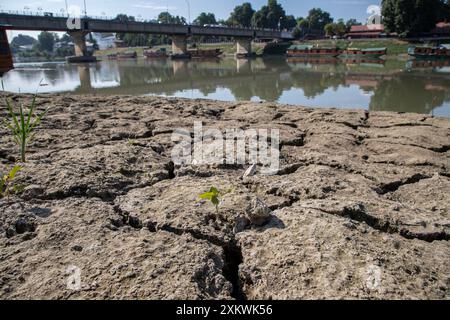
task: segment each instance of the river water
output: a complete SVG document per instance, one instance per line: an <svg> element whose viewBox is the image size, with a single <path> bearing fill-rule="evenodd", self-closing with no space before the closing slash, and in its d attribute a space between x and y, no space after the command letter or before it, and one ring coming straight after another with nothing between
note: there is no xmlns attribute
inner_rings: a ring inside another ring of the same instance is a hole
<svg viewBox="0 0 450 320"><path fill-rule="evenodd" d="M236 60L232 58L217 60L190 61L150 60L143 59L114 61L105 60L91 65L71 65L59 62L49 63L30 63L16 64L15 69L3 76L5 90L16 92L35 92L41 79L43 79L43 86L39 87L39 93L64 92L80 94L92 94L113 95L118 94L170 96L192 98L204 98L227 101L265 101L315 107L361 108L373 111L387 111L410 112L450 117L450 60L437 62L412 62L396 60L355 62L354 61L285 59L281 57L272 57L250 60Z"/></svg>

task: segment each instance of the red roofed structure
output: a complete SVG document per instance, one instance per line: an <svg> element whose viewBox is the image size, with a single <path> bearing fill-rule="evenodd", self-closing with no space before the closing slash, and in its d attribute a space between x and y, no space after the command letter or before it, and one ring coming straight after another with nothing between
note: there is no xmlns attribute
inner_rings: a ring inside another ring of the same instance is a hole
<svg viewBox="0 0 450 320"><path fill-rule="evenodd" d="M382 37L383 34L384 36L384 25L380 24L373 24L371 25L358 25L352 26L350 31L346 36L346 37L355 38L355 39L360 38L378 38Z"/></svg>
<svg viewBox="0 0 450 320"><path fill-rule="evenodd" d="M450 22L438 22L436 26L430 33L437 36L450 36Z"/></svg>

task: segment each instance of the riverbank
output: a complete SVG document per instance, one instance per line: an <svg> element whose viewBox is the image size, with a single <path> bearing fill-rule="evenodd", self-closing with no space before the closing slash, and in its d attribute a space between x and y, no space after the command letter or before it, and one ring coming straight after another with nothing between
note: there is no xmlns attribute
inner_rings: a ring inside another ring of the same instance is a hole
<svg viewBox="0 0 450 320"><path fill-rule="evenodd" d="M73 96L58 94L38 96L39 111L51 107L30 148L29 159L14 182L25 187L24 192L0 200L0 298L99 299L310 299L318 298L449 299L450 210L450 119L430 117L426 115L294 107L272 103L226 102L153 97L119 96ZM280 130L280 169L273 176L262 175L258 168L256 175L242 178L247 165L174 166L172 160L172 133L177 127L193 131L194 121L201 121L204 129L265 128ZM14 165L18 152L7 131L2 127L0 142L0 171L5 172ZM199 200L199 195L213 187L229 191L217 214L213 205ZM255 198L261 199L273 212L261 224L253 219ZM1 101L0 114L5 117L5 106Z"/></svg>

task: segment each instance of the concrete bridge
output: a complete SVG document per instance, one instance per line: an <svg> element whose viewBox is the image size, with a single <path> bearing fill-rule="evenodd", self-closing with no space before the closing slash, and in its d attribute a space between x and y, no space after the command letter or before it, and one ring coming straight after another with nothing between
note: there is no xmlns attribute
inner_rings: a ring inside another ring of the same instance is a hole
<svg viewBox="0 0 450 320"><path fill-rule="evenodd" d="M0 12L0 25L4 25L9 29L18 30L68 32L74 40L76 56L84 56L86 52L85 35L91 32L118 33L135 33L162 34L171 36L172 40L172 50L173 54L187 54L187 39L192 36L213 36L234 37L237 43L237 50L236 54L244 56L251 53L251 41L254 39L292 39L292 33L275 30L220 27L215 27L188 25L165 24L134 21L121 21L113 19L104 19L85 16L78 20L64 16L43 15L21 14Z"/></svg>

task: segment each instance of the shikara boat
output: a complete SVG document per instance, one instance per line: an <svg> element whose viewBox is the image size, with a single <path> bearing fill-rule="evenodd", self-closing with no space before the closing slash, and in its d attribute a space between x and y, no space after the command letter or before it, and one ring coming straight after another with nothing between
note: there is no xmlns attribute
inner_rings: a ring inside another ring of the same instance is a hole
<svg viewBox="0 0 450 320"><path fill-rule="evenodd" d="M168 56L168 55L165 49L161 49L157 50L146 50L143 52L144 56L151 59L162 58L167 58Z"/></svg>
<svg viewBox="0 0 450 320"><path fill-rule="evenodd" d="M97 58L94 56L70 56L65 58L68 63L92 63L97 62Z"/></svg>
<svg viewBox="0 0 450 320"><path fill-rule="evenodd" d="M192 58L217 58L224 53L219 49L192 49L194 50L189 50L189 54L190 53Z"/></svg>
<svg viewBox="0 0 450 320"><path fill-rule="evenodd" d="M369 58L373 59L377 59L387 54L387 48L369 48L365 49L355 48L349 48L345 50L344 50L340 56L341 58L348 59L365 59Z"/></svg>
<svg viewBox="0 0 450 320"><path fill-rule="evenodd" d="M178 54L171 54L170 57L172 60L182 60L191 59L191 54L189 53L180 53Z"/></svg>
<svg viewBox="0 0 450 320"><path fill-rule="evenodd" d="M439 46L420 46L412 47L408 48L408 54L413 57L417 59L433 60L446 59L450 59L450 45L441 45Z"/></svg>
<svg viewBox="0 0 450 320"><path fill-rule="evenodd" d="M341 52L340 48L334 47L317 47L310 45L293 45L287 49L287 57L337 57Z"/></svg>
<svg viewBox="0 0 450 320"><path fill-rule="evenodd" d="M133 59L137 58L137 52L133 51L132 52L128 52L120 53L117 54L117 59Z"/></svg>

